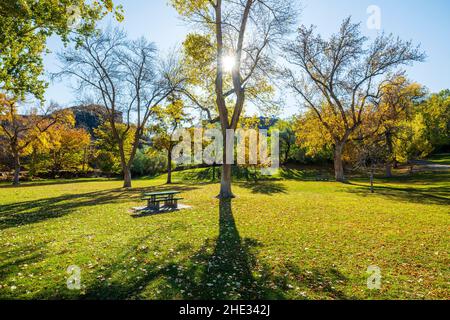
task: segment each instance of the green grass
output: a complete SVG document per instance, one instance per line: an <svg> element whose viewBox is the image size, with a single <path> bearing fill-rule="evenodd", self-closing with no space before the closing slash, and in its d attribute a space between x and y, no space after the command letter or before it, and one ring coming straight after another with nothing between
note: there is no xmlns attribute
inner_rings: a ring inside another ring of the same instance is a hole
<svg viewBox="0 0 450 320"><path fill-rule="evenodd" d="M220 202L213 197L218 193L218 184L193 179L199 172L175 173L176 185L163 186L164 176L149 180L141 179L134 182L134 189L128 191L120 189L121 181L103 179L30 183L20 188L11 188L4 184L0 185L0 299L114 299L262 299L450 299L449 278L450 173L426 173L389 180L377 180L376 194L370 194L366 179L355 180L348 184L308 181L309 174L294 172L290 180L274 180L256 183L236 182L234 188L237 198L230 202ZM184 202L193 209L151 216L133 217L130 208L142 205L141 192L169 188L183 191ZM368 290L366 269L371 265L382 268L382 290ZM67 268L72 265L80 266L82 291L67 290Z"/></svg>
<svg viewBox="0 0 450 320"><path fill-rule="evenodd" d="M436 164L446 165L450 165L450 153L443 153L441 154L437 154L430 157L429 160L430 161Z"/></svg>

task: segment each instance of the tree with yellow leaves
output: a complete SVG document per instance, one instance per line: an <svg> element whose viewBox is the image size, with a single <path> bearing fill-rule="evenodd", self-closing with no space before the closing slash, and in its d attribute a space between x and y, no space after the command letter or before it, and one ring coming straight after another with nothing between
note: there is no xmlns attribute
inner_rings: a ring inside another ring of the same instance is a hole
<svg viewBox="0 0 450 320"><path fill-rule="evenodd" d="M264 99L271 95L269 80L274 75L276 55L274 53L284 37L290 33L296 19L297 10L293 1L277 0L268 0L262 1L254 0L236 1L214 0L171 0L172 4L181 16L197 27L195 32L187 36L184 47L191 58L186 66L195 79L191 84L194 88L187 93L196 106L206 113L210 119L219 119L224 143L226 143L226 130L237 130L246 103L253 97L259 106L264 105ZM227 162L227 150L224 144L222 172L219 199L229 199L234 197L231 188L231 164Z"/></svg>
<svg viewBox="0 0 450 320"><path fill-rule="evenodd" d="M343 22L339 30L328 39L324 39L316 32L314 27L303 26L299 28L296 40L285 45L286 58L292 67L286 71L287 84L297 96L303 101L306 108L312 111L330 136L334 151L334 165L336 181L345 182L343 162L344 150L352 134L356 132L364 122L365 111L368 106L378 103L380 99L380 90L384 83L390 80L398 67L424 60L425 54L409 41L403 41L391 35L381 34L369 44L367 38L362 35L360 24L351 22L351 18L347 18Z"/></svg>
<svg viewBox="0 0 450 320"><path fill-rule="evenodd" d="M8 144L8 148L14 160L14 172L13 185L19 185L19 182L21 166L20 159L25 153L29 152L30 145L42 134L48 132L51 128L59 123L73 123L74 119L73 114L67 110L58 110L55 105L50 105L44 113L39 114L37 109L32 109L28 115L19 115L16 101L3 99L3 107L0 113L0 135L4 137Z"/></svg>
<svg viewBox="0 0 450 320"><path fill-rule="evenodd" d="M411 82L403 76L399 76L383 86L381 90L382 94L381 102L377 111L379 115L379 120L381 124L378 135L382 138L386 156L385 162L386 168L386 177L392 177L392 166L395 166L398 160L397 148L395 148L395 144L400 145L407 141L398 142L405 125L410 125L410 120L414 117L415 107L425 95L425 90L420 84Z"/></svg>
<svg viewBox="0 0 450 320"><path fill-rule="evenodd" d="M177 142L172 140L172 138L177 129L181 129L182 125L190 120L184 109L184 104L182 100L176 97L172 96L168 99L169 103L165 107L157 106L153 108L153 111L157 120L156 124L152 126L151 131L155 134L152 140L153 145L155 149L167 151L167 184L172 184L172 152Z"/></svg>
<svg viewBox="0 0 450 320"><path fill-rule="evenodd" d="M91 141L90 135L83 129L73 127L72 124L60 123L53 126L48 130L37 137L31 144L31 149L29 152L32 158L30 168L35 169L29 171L36 172L36 167L42 167L51 171L54 177L62 170L76 171L85 168L87 154Z"/></svg>

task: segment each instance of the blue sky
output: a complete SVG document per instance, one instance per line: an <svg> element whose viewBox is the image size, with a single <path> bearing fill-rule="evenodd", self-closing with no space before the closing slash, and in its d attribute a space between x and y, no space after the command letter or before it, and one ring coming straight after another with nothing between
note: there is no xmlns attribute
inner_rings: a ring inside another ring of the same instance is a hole
<svg viewBox="0 0 450 320"><path fill-rule="evenodd" d="M366 9L371 5L377 5L381 10L381 25L382 31L400 36L404 40L412 40L416 43L420 43L428 56L427 61L407 69L410 78L423 84L433 91L438 91L445 88L450 88L450 1L446 0L330 0L302 0L301 5L303 10L299 20L299 24L316 25L318 32L325 36L335 32L344 18L351 15L355 21L362 22L362 27L365 34L370 37L376 36L379 31L369 30L366 26L366 22L369 17ZM125 20L122 25L132 39L143 36L156 43L162 53L169 51L183 41L185 34L189 32L188 28L177 16L176 12L167 4L167 0L116 0L115 3L122 4L125 11ZM63 105L72 105L80 98L75 95L67 81L51 84L46 94L47 101L54 100ZM45 66L47 72L57 71L57 62L54 54L64 48L58 38L50 38L49 43L49 48L53 52L45 57ZM294 103L290 102L283 114L288 115L296 113L298 110Z"/></svg>

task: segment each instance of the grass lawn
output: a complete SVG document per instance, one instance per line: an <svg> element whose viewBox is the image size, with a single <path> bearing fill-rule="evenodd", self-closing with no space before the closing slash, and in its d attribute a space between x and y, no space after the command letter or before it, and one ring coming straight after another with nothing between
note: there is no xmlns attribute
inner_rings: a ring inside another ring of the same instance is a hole
<svg viewBox="0 0 450 320"><path fill-rule="evenodd" d="M18 189L0 184L0 299L46 299L50 298L79 299L198 299L202 298L241 299L267 298L292 299L450 299L449 278L450 172L419 175L389 180L379 180L375 194L370 194L365 180L357 180L347 184L328 182L304 181L299 174L297 179L260 182L256 184L237 182L233 189L238 198L230 202L220 202L213 197L218 193L219 184L180 180L183 174L177 172L178 182L170 187L164 185L164 177L134 181L134 189L128 191L120 189L121 181L112 180L51 181L27 184ZM168 189L183 190L184 203L193 206L188 210L150 216L133 217L129 208L142 205L141 192ZM81 268L82 291L67 290L67 268L73 264ZM381 290L367 290L367 269L371 264L381 268L382 280Z"/></svg>
<svg viewBox="0 0 450 320"><path fill-rule="evenodd" d="M445 153L443 154L437 154L433 156L429 159L430 161L436 164L446 165L450 165L450 153Z"/></svg>

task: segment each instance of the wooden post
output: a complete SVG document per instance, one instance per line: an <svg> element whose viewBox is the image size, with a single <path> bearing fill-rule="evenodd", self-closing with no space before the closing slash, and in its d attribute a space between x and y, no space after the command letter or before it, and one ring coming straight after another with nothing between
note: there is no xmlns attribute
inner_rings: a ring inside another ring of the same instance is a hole
<svg viewBox="0 0 450 320"><path fill-rule="evenodd" d="M372 164L370 174L370 187L371 193L374 193L374 169Z"/></svg>

